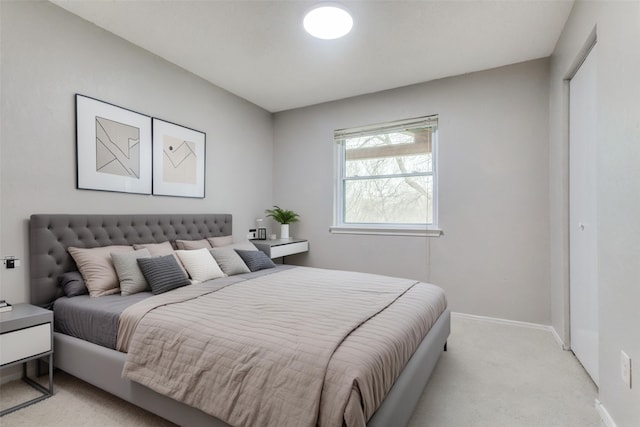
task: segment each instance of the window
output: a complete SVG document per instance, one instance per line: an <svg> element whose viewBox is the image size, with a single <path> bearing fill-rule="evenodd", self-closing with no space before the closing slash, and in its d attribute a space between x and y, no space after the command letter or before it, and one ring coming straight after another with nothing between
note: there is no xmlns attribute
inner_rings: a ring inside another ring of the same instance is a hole
<svg viewBox="0 0 640 427"><path fill-rule="evenodd" d="M440 235L428 231L437 229L437 212L435 156L437 129L437 116L431 116L358 128L338 130L333 133L336 146L336 162L335 223L332 232L388 234Z"/></svg>

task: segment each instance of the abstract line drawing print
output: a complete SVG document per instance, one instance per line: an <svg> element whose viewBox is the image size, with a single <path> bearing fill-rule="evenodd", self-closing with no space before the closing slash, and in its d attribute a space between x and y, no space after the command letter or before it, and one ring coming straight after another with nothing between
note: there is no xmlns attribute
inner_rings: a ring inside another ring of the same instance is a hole
<svg viewBox="0 0 640 427"><path fill-rule="evenodd" d="M140 179L140 129L136 127L96 116L96 172L104 173L123 176Z"/></svg>
<svg viewBox="0 0 640 427"><path fill-rule="evenodd" d="M163 142L163 181L168 182L187 184L196 184L197 180L197 166L196 143L187 141L168 135L164 135Z"/></svg>

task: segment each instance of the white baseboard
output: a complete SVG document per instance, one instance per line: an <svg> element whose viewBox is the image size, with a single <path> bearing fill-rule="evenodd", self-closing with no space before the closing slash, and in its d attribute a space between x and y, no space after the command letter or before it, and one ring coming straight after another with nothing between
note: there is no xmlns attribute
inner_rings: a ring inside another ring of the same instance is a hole
<svg viewBox="0 0 640 427"><path fill-rule="evenodd" d="M598 400L600 399L595 399L595 408L597 411L606 427L617 427L617 426L613 419L606 409L604 405Z"/></svg>
<svg viewBox="0 0 640 427"><path fill-rule="evenodd" d="M525 327L533 329L537 329L546 330L552 329L550 326L527 322L496 318L484 316L474 315L456 312L452 312L451 314L453 318L454 317L470 319L508 325Z"/></svg>
<svg viewBox="0 0 640 427"><path fill-rule="evenodd" d="M553 327L549 325L543 325L534 323L504 319L462 313L456 312L452 312L450 316L465 319L470 319L487 322L499 324L523 327L532 329L543 330L550 332L554 339L563 350L567 350L569 349L564 343Z"/></svg>
<svg viewBox="0 0 640 427"><path fill-rule="evenodd" d="M551 325L550 328L552 335L557 343L561 349L567 351L571 349L570 346L566 345L561 338L555 329Z"/></svg>

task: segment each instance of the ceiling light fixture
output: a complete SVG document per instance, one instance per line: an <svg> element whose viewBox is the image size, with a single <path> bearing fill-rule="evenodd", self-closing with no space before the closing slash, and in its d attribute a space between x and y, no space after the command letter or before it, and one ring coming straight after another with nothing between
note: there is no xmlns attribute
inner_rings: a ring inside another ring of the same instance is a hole
<svg viewBox="0 0 640 427"><path fill-rule="evenodd" d="M314 37L327 40L341 38L350 32L353 26L353 19L347 10L342 6L336 3L323 3L318 4L306 14L303 23L305 30Z"/></svg>

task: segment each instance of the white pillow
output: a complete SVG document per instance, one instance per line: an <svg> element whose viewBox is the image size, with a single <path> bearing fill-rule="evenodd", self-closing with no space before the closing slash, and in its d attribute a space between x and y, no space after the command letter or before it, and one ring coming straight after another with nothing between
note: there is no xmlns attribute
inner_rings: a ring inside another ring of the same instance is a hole
<svg viewBox="0 0 640 427"><path fill-rule="evenodd" d="M217 278L224 277L224 274L213 257L205 247L201 249L193 250L179 250L175 251L180 260L192 279L200 282Z"/></svg>

